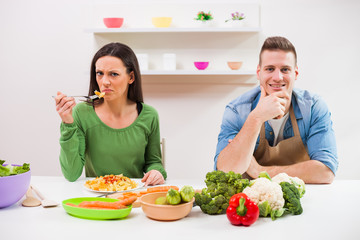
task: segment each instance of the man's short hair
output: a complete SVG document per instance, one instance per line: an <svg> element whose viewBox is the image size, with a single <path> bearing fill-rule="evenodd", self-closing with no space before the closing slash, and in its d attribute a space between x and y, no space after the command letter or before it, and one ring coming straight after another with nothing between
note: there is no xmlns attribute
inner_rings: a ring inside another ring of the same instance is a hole
<svg viewBox="0 0 360 240"><path fill-rule="evenodd" d="M273 36L275 37L268 37L264 42L259 55L259 65L261 65L261 54L266 50L272 51L281 50L287 52L291 52L294 54L295 60L295 65L297 65L297 56L295 48L291 42L287 39L283 37L277 36Z"/></svg>

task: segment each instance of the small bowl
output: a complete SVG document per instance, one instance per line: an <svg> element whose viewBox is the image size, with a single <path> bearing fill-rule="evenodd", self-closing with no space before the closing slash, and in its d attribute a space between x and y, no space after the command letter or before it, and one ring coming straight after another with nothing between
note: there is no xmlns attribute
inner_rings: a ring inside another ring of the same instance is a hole
<svg viewBox="0 0 360 240"><path fill-rule="evenodd" d="M153 17L152 20L152 24L156 27L161 28L165 28L169 27L172 21L172 17Z"/></svg>
<svg viewBox="0 0 360 240"><path fill-rule="evenodd" d="M146 216L150 218L155 220L166 221L172 221L181 219L187 216L191 211L193 207L194 197L191 202L178 204L179 205L161 205L155 204L155 200L160 197L165 197L168 192L160 192L156 193L152 193L144 195L140 198L141 207Z"/></svg>
<svg viewBox="0 0 360 240"><path fill-rule="evenodd" d="M194 62L195 67L199 70L204 70L208 67L209 63L210 62Z"/></svg>
<svg viewBox="0 0 360 240"><path fill-rule="evenodd" d="M30 186L31 174L30 170L26 172L21 174L2 177L0 177L0 208L3 208L8 207L18 202L25 194ZM14 166L20 166L22 165L18 165L12 164Z"/></svg>
<svg viewBox="0 0 360 240"><path fill-rule="evenodd" d="M106 27L109 28L120 28L122 26L124 19L125 18L103 18L103 21Z"/></svg>
<svg viewBox="0 0 360 240"><path fill-rule="evenodd" d="M241 68L243 62L227 62L228 65L231 70L237 70Z"/></svg>

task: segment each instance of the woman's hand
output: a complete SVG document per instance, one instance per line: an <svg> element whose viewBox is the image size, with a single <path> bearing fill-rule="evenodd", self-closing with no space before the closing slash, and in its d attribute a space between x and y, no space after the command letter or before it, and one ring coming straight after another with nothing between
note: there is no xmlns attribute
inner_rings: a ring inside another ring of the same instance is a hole
<svg viewBox="0 0 360 240"><path fill-rule="evenodd" d="M141 181L145 183L144 185L146 186L150 185L154 185L163 184L165 183L165 181L161 173L157 170L150 170L150 171L146 173Z"/></svg>
<svg viewBox="0 0 360 240"><path fill-rule="evenodd" d="M56 111L57 111L62 120L62 122L69 124L73 123L72 109L76 104L75 99L72 97L68 97L62 93L61 92L57 92L57 96L55 98L56 107Z"/></svg>

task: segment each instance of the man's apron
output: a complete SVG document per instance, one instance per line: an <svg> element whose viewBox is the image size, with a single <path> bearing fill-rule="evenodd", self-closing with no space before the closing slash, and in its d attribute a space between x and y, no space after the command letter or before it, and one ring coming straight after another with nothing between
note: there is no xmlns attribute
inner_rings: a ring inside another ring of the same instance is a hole
<svg viewBox="0 0 360 240"><path fill-rule="evenodd" d="M262 125L260 133L260 139L258 147L254 154L254 156L258 163L263 166L278 166L291 165L296 163L311 160L304 145L302 141L301 137L295 116L292 105L291 104L290 111L290 117L294 133L293 137L281 141L275 146L270 146L265 136L265 123ZM244 173L242 177L250 178L248 174Z"/></svg>

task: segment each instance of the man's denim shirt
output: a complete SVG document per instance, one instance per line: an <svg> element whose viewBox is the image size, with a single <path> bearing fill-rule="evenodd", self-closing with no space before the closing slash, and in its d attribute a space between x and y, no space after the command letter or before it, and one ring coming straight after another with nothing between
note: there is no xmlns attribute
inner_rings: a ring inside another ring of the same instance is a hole
<svg viewBox="0 0 360 240"><path fill-rule="evenodd" d="M302 140L311 159L320 161L332 170L335 175L338 167L337 151L335 135L332 126L331 115L325 102L319 96L311 94L307 91L298 89L293 89L292 98L292 104ZM228 104L226 107L223 118L214 160L214 169L217 170L217 159L219 154L228 144L229 139L233 139L241 129L247 119L250 112L256 107L260 97L260 87L256 87L240 96ZM266 138L269 142L271 147L275 138L271 126L265 121L265 132ZM286 122L284 129L284 140L294 136L290 118ZM257 149L259 142L259 136L255 148Z"/></svg>

